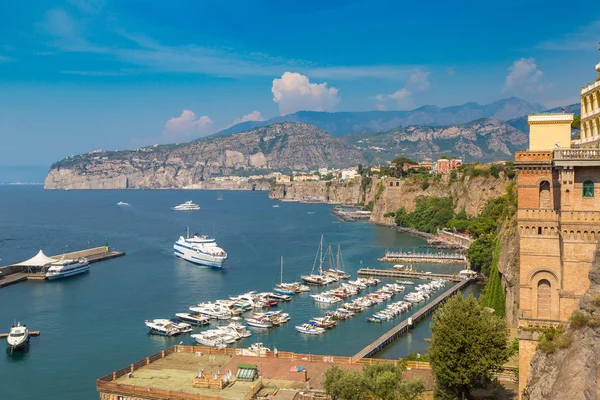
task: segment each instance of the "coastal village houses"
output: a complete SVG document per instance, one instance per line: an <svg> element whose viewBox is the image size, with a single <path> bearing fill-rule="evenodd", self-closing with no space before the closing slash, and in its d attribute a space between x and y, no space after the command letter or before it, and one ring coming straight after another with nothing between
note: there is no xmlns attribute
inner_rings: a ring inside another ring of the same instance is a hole
<svg viewBox="0 0 600 400"><path fill-rule="evenodd" d="M519 341L519 387L521 395L525 389L530 371L530 362L536 350L540 329L558 326L566 322L577 307L580 299L590 286L588 274L600 236L600 137L600 64L596 64L597 77L595 82L581 89L581 139L571 141L571 125L574 114L542 114L529 116L530 138L529 150L516 153L515 162L518 169L518 226L520 238Z"/></svg>

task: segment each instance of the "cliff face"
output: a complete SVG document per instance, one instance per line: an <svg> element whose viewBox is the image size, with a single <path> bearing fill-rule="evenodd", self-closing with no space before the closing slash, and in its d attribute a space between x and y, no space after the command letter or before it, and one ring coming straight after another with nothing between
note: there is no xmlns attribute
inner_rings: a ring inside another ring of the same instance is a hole
<svg viewBox="0 0 600 400"><path fill-rule="evenodd" d="M560 400L558 399L584 400L597 399L600 395L599 375L600 369L600 329L598 325L600 314L598 307L600 292L600 251L597 250L594 262L589 273L590 287L580 301L580 309L585 317L588 318L588 323L578 329L569 326L562 336L573 339L567 348L558 348L553 354L538 350L532 360L530 376L526 385L530 400L539 399Z"/></svg>
<svg viewBox="0 0 600 400"><path fill-rule="evenodd" d="M505 314L507 327L515 329L518 325L519 291L519 240L516 216L515 216L503 226L500 232L502 243L498 264L498 268L502 281L502 285L506 294L506 305Z"/></svg>
<svg viewBox="0 0 600 400"><path fill-rule="evenodd" d="M456 201L455 211L459 212L464 206L468 215L478 215L488 198L502 196L506 191L507 180L500 178L467 178L463 181L455 182L433 181L425 190L419 181L374 178L363 185L360 178L339 182L293 182L285 184L286 198L312 198L320 200L351 204L374 202L371 221L384 224L389 224L394 222L388 217L384 217L385 213L394 212L403 206L408 213L414 210L417 198L425 196L453 197ZM273 185L269 194L270 198L280 199L284 197L284 184Z"/></svg>
<svg viewBox="0 0 600 400"><path fill-rule="evenodd" d="M355 166L366 161L362 153L346 143L311 125L296 123L281 123L230 135L204 138L196 141L179 145L166 145L142 148L132 151L117 151L74 156L56 163L52 166L45 183L46 189L114 189L137 188L179 188L196 184L216 174L227 174L247 170L305 170L325 167Z"/></svg>

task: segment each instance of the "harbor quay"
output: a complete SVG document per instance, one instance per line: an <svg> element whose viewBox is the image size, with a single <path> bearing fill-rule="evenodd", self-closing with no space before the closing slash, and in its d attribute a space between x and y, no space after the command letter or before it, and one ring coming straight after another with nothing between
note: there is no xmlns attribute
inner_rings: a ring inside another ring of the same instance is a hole
<svg viewBox="0 0 600 400"><path fill-rule="evenodd" d="M357 360L351 357L347 357L307 354L298 354L290 352L231 348L220 349L209 347L175 345L100 378L95 383L101 400L124 400L157 399L192 400L234 399L268 398L273 399L305 399L326 398L323 383L325 371L333 365L349 370L361 370L365 364L386 363L397 364L401 361L363 358ZM406 379L422 379L427 389L432 390L434 383L429 364L424 362L406 362L407 369L404 374Z"/></svg>
<svg viewBox="0 0 600 400"><path fill-rule="evenodd" d="M73 259L86 258L90 264L123 256L127 253L124 252L114 251L108 246L101 246L99 247L91 248L47 257L41 252L36 256L21 263L0 267L0 288L29 280L46 280L45 270L48 268L36 260L40 255L45 257L45 261L52 259L56 261L63 259Z"/></svg>
<svg viewBox="0 0 600 400"><path fill-rule="evenodd" d="M402 249L398 251L386 251L386 255L378 260L382 262L390 262L397 263L401 262L408 263L431 263L454 264L462 264L467 262L466 254L458 252L453 253L439 252L425 252L409 251Z"/></svg>

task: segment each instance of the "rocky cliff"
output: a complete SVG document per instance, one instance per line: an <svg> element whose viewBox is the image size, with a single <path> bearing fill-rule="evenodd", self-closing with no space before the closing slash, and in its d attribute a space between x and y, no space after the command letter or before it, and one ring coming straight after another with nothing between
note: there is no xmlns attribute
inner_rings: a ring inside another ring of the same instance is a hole
<svg viewBox="0 0 600 400"><path fill-rule="evenodd" d="M67 189L179 188L197 184L214 175L266 170L305 170L326 167L355 166L366 161L361 151L311 125L300 123L280 123L230 135L204 138L196 141L179 145L164 145L127 151L118 151L80 155L67 158L53 165L45 181L45 189Z"/></svg>
<svg viewBox="0 0 600 400"><path fill-rule="evenodd" d="M503 287L506 293L505 312L507 328L518 328L519 290L519 251L520 249L516 215L502 226L499 234L502 242L498 262L498 270L500 274Z"/></svg>
<svg viewBox="0 0 600 400"><path fill-rule="evenodd" d="M488 161L503 159L511 159L515 151L524 148L528 141L527 134L497 119L481 119L464 124L440 127L418 126L410 126L393 129L385 132L369 133L358 133L344 136L344 140L365 152L371 162L381 162L392 159L398 156L407 156L415 160L434 159L443 155L456 155L469 160Z"/></svg>
<svg viewBox="0 0 600 400"><path fill-rule="evenodd" d="M599 379L600 365L600 251L597 251L589 274L590 282L590 287L580 301L581 318L578 318L578 324L571 324L560 337L560 345L552 352L538 350L532 360L530 374L527 385L528 398L532 400L542 399L553 400L569 399L574 400L590 400L600 398L600 383Z"/></svg>
<svg viewBox="0 0 600 400"><path fill-rule="evenodd" d="M296 182L274 185L269 194L270 198L279 199L284 198L284 188L286 198L294 198L298 199L307 198L346 204L368 203L372 201L374 206L371 221L384 224L389 224L393 222L389 217L383 217L387 213L396 211L403 206L408 213L414 210L417 198L425 196L453 197L456 201L455 211L459 213L464 207L468 215L477 215L483 207L487 199L500 196L506 192L507 179L501 178L480 178L465 177L463 181L449 182L442 180L433 180L425 189L422 181L409 179L401 180L386 178L374 178L366 180L359 178L342 182L337 181L329 182Z"/></svg>

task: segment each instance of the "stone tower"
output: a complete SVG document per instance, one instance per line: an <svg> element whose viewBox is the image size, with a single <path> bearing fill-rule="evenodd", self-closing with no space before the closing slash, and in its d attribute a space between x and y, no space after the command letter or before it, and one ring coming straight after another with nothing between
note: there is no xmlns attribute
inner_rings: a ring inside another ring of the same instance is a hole
<svg viewBox="0 0 600 400"><path fill-rule="evenodd" d="M571 130L572 114L540 114L527 117L530 130L530 148L526 151L518 152L515 157L515 163L518 169L518 224L520 239L520 252L519 327L524 329L519 329L519 381L520 393L525 388L530 369L530 362L537 348L536 333L525 328L555 327L567 321L589 286L588 272L600 234L600 191L596 194L600 180L600 150L596 148L583 148L582 141L589 145L593 140L584 135L580 141L571 141ZM582 118L585 110L583 96L588 96L588 91L582 90ZM595 87L600 89L600 81L596 81ZM571 148L581 144L582 148ZM595 67L600 71L600 64Z"/></svg>

